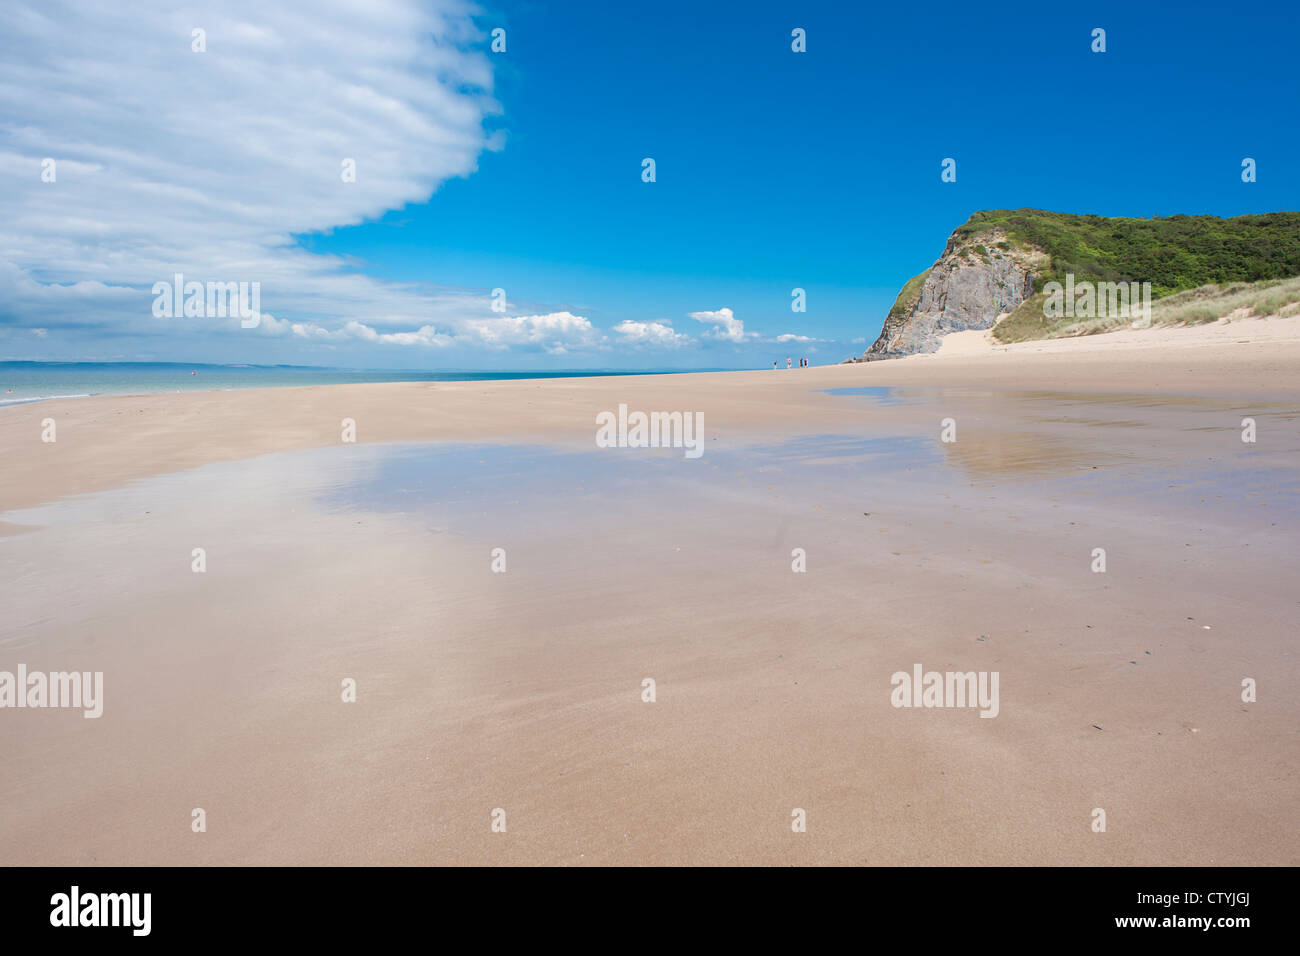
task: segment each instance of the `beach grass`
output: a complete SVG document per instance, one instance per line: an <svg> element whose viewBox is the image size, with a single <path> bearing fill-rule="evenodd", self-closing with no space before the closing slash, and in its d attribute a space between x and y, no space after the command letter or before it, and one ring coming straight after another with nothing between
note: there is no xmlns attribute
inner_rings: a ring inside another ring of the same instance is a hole
<svg viewBox="0 0 1300 956"><path fill-rule="evenodd" d="M1184 327L1204 324L1224 319L1274 316L1287 317L1300 314L1300 277L1286 279L1274 279L1255 282L1209 283L1155 300L1152 306L1152 327ZM1045 295L1041 291L1020 305L994 328L993 335L998 342L1009 343L1050 338L1063 338L1104 333L1131 327L1132 317L1048 318L1044 312Z"/></svg>

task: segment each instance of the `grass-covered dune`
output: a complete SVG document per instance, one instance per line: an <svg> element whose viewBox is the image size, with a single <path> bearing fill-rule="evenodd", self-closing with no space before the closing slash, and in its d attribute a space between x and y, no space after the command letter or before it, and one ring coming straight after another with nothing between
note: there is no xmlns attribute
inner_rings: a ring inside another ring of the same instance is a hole
<svg viewBox="0 0 1300 956"><path fill-rule="evenodd" d="M1063 282L1070 272L1077 282L1150 282L1155 300L1183 293L1191 309L1164 310L1169 320L1176 314L1193 323L1210 320L1209 310L1229 304L1219 299L1224 288L1242 294L1246 282L1262 292L1285 279L1300 276L1300 212L1280 212L1229 218L1181 215L1148 219L1069 214L1030 209L978 211L954 233L954 243L967 246L986 234L1001 233L1012 243L1045 252L1048 265L1035 273L1034 290L1040 293L1047 282ZM1006 342L1102 331L1118 326L1114 321L1079 322L1070 318L1045 318L1042 295L1035 294L993 329L994 338ZM1263 305L1285 290L1275 289L1273 295L1254 296Z"/></svg>
<svg viewBox="0 0 1300 956"><path fill-rule="evenodd" d="M1300 278L1228 283L1224 285L1211 283L1154 300L1151 318L1152 327L1178 327L1204 324L1225 317L1239 318L1273 316L1286 317L1300 315ZM1128 328L1133 321L1131 317L1099 316L1088 318L1045 319L1043 309L1044 296L1036 293L993 328L994 338L1004 343L1097 334Z"/></svg>
<svg viewBox="0 0 1300 956"><path fill-rule="evenodd" d="M960 239L973 239L981 233L1000 230L1010 237L1042 250L1051 258L1049 271L1035 279L1036 290L1049 281L1063 282L1067 273L1094 281L1150 281L1157 297L1209 284L1288 278L1300 274L1300 212L1282 212L1226 218L1180 215L1150 219L1080 215L1023 209L978 211L955 232Z"/></svg>

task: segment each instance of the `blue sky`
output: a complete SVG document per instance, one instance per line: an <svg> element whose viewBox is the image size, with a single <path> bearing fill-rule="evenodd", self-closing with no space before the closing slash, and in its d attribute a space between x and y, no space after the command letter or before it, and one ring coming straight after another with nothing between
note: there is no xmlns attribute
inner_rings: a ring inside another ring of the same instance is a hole
<svg viewBox="0 0 1300 956"><path fill-rule="evenodd" d="M577 368L764 367L791 354L829 363L860 352L874 337L901 283L934 262L950 232L976 209L1026 207L1108 215L1237 214L1297 208L1297 14L1292 4L1185 4L1143 11L1123 3L966 5L493 3L477 10L442 1L360 17L310 5L224 4L210 14L161 10L132 27L133 67L113 71L115 21L68 6L52 17L46 4L8 11L0 79L40 86L46 110L0 92L0 160L19 214L0 253L0 358L269 362L402 368ZM230 323L153 317L149 287L177 269L196 279L259 281L266 322L252 332ZM64 160L58 183L38 183L39 162L50 155ZM357 183L339 183L339 157L357 158ZM942 158L957 159L957 183L940 182ZM197 23L206 24L207 50L187 49ZM1241 183L1241 160L1257 159L1258 182ZM506 29L506 53L490 53L490 30ZM807 290L807 312L790 311L794 287ZM807 53L790 50L794 27L807 31ZM1090 51L1093 28L1106 29L1106 53ZM656 182L641 182L642 158L656 160ZM506 312L491 311L491 289L505 289Z"/></svg>

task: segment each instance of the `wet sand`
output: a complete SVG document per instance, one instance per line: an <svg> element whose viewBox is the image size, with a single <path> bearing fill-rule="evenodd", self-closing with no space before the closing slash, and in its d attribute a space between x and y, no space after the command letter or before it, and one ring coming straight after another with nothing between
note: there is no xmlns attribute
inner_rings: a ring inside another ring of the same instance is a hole
<svg viewBox="0 0 1300 956"><path fill-rule="evenodd" d="M831 430L860 420L860 414L818 391L838 387L915 385L976 388L1237 398L1247 406L1261 399L1294 404L1300 393L1300 337L1241 341L1217 349L1202 347L1214 327L1149 331L1158 344L1143 348L1112 348L1112 335L1030 344L973 355L919 356L903 360L791 370L525 381L408 383L88 398L0 408L0 444L7 456L0 474L0 508L22 507L63 496L113 488L130 479L263 454L339 444L343 418L357 421L357 443L416 441L510 441L560 443L573 448L593 446L594 416L625 401L632 408L704 411L711 441L773 439ZM40 441L45 418L54 418L59 440L51 445ZM1291 328L1291 319L1271 319L1264 325ZM1166 338L1181 333L1176 348Z"/></svg>
<svg viewBox="0 0 1300 956"><path fill-rule="evenodd" d="M1270 342L1229 349L933 359L790 371L528 382L379 385L76 400L1 411L0 568L7 608L0 629L0 669L104 671L104 717L54 710L0 710L0 862L67 864L469 863L580 864L1297 864L1297 603L1293 585L1300 468L1300 348ZM594 414L623 402L634 408L704 411L706 454L692 462L679 450L595 449ZM1000 713L891 707L891 675L920 663L926 670L999 672ZM358 444L339 443L341 418L357 420ZM39 442L42 418L56 418L58 442ZM1257 419L1258 442L1240 441L1244 416ZM1242 702L1245 677L1258 680L1259 701ZM957 441L940 442L940 420L952 417ZM207 832L191 832L192 809L206 810ZM194 547L206 549L207 571L190 570ZM341 701L343 679L357 681L357 702ZM794 809L806 811L807 833L791 832ZM1094 548L1106 548L1107 572L1093 572ZM493 548L505 549L506 573L492 571ZM1106 833L1092 832L1095 808L1106 810ZM806 573L791 571L794 548L806 553ZM505 810L506 833L492 832L493 810Z"/></svg>

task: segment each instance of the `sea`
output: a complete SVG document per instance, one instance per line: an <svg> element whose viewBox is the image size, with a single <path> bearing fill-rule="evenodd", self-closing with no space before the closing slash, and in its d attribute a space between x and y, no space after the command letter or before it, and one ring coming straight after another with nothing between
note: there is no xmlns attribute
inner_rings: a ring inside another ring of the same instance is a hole
<svg viewBox="0 0 1300 956"><path fill-rule="evenodd" d="M454 381L477 381L645 374L669 374L687 371L714 371L718 369L618 369L535 371L378 370L279 365L269 366L233 364L131 363L0 361L0 406L100 395L148 394L152 393L387 382Z"/></svg>

